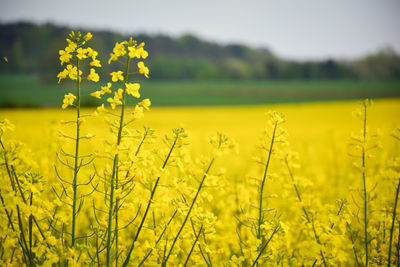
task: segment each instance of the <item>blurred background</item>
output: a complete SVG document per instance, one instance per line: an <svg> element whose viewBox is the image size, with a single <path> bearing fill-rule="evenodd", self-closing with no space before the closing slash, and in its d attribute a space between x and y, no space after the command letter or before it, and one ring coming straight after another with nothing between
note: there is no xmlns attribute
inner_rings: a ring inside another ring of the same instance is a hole
<svg viewBox="0 0 400 267"><path fill-rule="evenodd" d="M98 51L103 67L99 70L102 84L110 80L109 73L116 69L117 65L108 65L107 61L115 43L131 37L140 42L145 42L149 57L145 60L150 70L150 80L142 80L142 97L150 97L154 106L197 105L228 105L339 100L350 99L400 97L400 2L393 0L339 0L333 1L315 0L293 1L284 0L250 1L222 0L185 1L181 0L140 2L124 0L105 1L83 0L58 1L52 0L0 0L0 107L5 108L60 106L64 95L74 86L65 81L58 85L56 76L61 69L57 52L66 46L65 38L71 30L90 31L94 36L89 45ZM98 105L97 99L86 96L82 102L86 105ZM100 84L92 84L85 87L87 94L99 89Z"/></svg>

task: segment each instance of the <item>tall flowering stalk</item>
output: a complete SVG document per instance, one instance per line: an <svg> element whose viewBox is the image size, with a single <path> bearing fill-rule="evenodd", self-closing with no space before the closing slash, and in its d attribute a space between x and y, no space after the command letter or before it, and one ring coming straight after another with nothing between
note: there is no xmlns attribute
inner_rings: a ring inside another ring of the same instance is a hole
<svg viewBox="0 0 400 267"><path fill-rule="evenodd" d="M274 146L278 143L285 142L286 133L280 126L285 120L282 113L274 112L269 112L270 118L269 123L272 129L272 133L266 130L264 133L266 136L259 145L259 148L265 152L267 156L264 160L261 159L257 161L263 165L264 169L260 187L259 196L258 218L258 222L257 237L260 241L263 238L262 227L265 217L265 212L263 208L264 192L264 188L266 180L268 176L268 172L272 155L276 150ZM263 140L267 138L269 140Z"/></svg>
<svg viewBox="0 0 400 267"><path fill-rule="evenodd" d="M106 234L106 265L111 267L112 261L112 254L115 254L115 266L118 266L119 251L118 250L118 233L119 229L118 222L118 214L120 197L115 194L120 191L121 178L119 177L121 161L120 157L121 153L120 151L124 144L123 142L125 137L129 136L129 131L126 127L128 124L142 117L144 109L148 109L151 104L150 100L146 99L135 105L131 118L127 119L126 116L127 99L129 95L135 98L140 98L140 83L129 83L129 76L136 74L142 74L148 79L149 70L142 61L137 62L137 70L131 73L131 64L134 58L140 59L144 59L148 56L148 52L144 50L144 43L139 44L130 37L130 40L115 44L113 51L110 55L109 63L116 61L122 65L125 69L110 73L113 83L123 82L123 88L114 91L114 96L107 99L113 111L116 107L120 107L120 114L115 114L109 111L105 110L104 105L98 108L99 111L109 113L118 117L116 121L111 124L111 131L116 134L116 139L111 152L112 162L112 169L109 177L105 177L105 181L109 188L109 192L106 192L108 199L107 203L108 207L108 216ZM107 93L113 93L111 88L112 84L108 82L107 86L102 87L102 89L91 94L93 96L98 98ZM113 253L113 242L115 242L115 253Z"/></svg>
<svg viewBox="0 0 400 267"><path fill-rule="evenodd" d="M371 150L381 146L381 144L377 141L372 140L377 137L378 134L371 134L368 129L367 122L367 114L368 108L371 104L370 100L365 100L362 102L362 106L361 110L356 111L354 115L359 118L362 122L362 129L360 135L353 135L350 145L355 149L355 153L350 153L350 155L359 159L361 163L357 161L352 164L360 171L362 180L362 189L363 211L364 244L365 260L365 266L368 266L370 258L369 256L370 252L369 244L371 240L369 238L368 226L369 222L369 196L367 176L366 168L367 166L367 159L372 157Z"/></svg>
<svg viewBox="0 0 400 267"><path fill-rule="evenodd" d="M184 218L184 219L180 226L178 231L175 236L169 249L161 265L165 267L171 255L175 245L182 232L182 231L191 215L194 206L204 185L206 179L209 175L211 168L215 161L216 157L220 156L220 155L228 153L232 148L237 148L237 144L231 139L223 134L219 133L211 138L210 142L214 147L215 151L213 156L212 156L200 182L195 195ZM200 235L201 230L199 230Z"/></svg>
<svg viewBox="0 0 400 267"><path fill-rule="evenodd" d="M128 265L134 248L143 227L149 211L152 203L153 203L155 194L160 182L161 175L157 177L155 183L151 187L150 198L147 203L145 211L142 217L141 221L135 234L131 244L126 258L123 264L124 267ZM185 144L185 139L187 138L187 134L183 128L174 128L173 131L173 139L166 136L165 141L169 148L167 155L166 155L161 168L162 172L165 169L171 157L174 150L181 147ZM162 234L159 239L157 243L161 240ZM172 220L176 213L175 212L171 219Z"/></svg>
<svg viewBox="0 0 400 267"><path fill-rule="evenodd" d="M396 218L397 216L396 210L398 205L398 201L400 190L400 178L398 178L400 173L400 159L397 159L397 162L395 159L391 167L390 168L395 174L397 180L397 184L395 196L393 209L392 216L392 220L390 230L389 241L387 261L388 263L388 267L392 264L392 259L391 261L392 253L392 246L394 231ZM393 137L398 141L400 141L400 128L398 128L392 133L392 137Z"/></svg>
<svg viewBox="0 0 400 267"><path fill-rule="evenodd" d="M92 34L89 32L84 36L79 32L75 33L73 30L67 39L68 45L64 50L59 51L61 65L67 63L66 68L57 75L60 81L67 78L76 81L76 96L71 93L66 94L64 98L62 108L65 109L70 106L76 108L76 120L68 122L66 123L74 123L76 126L76 132L74 138L63 133L62 132L63 137L74 140L75 142L75 149L74 153L67 153L62 150L62 155L68 158L72 158L74 162L72 167L69 165L68 160L64 162L59 158L62 163L72 169L73 169L73 177L72 182L66 182L73 187L72 188L73 193L72 200L72 215L71 246L74 247L76 243L76 227L77 215L79 210L78 205L78 188L80 184L78 182L78 174L82 166L88 165L91 161L83 162L83 157L81 157L79 151L81 139L88 139L93 136L89 134L81 137L81 126L84 121L84 116L81 115L81 86L82 80L97 82L99 81L99 76L93 67L101 67L100 61L97 58L98 52L89 47L85 47L85 44L92 38ZM83 76L83 69L88 66L91 66L89 73L85 76ZM86 65L81 64L87 60L92 60ZM62 181L66 181L59 177Z"/></svg>
<svg viewBox="0 0 400 267"><path fill-rule="evenodd" d="M272 175L270 169L272 160L275 159L282 146L287 143L287 133L281 126L285 121L284 115L275 111L271 111L267 113L268 119L267 125L263 131L260 139L257 144L257 148L260 152L253 158L255 162L261 166L260 170L261 178L253 178L258 190L252 193L258 197L249 199L249 210L242 209L237 215L244 215L237 218L239 223L237 227L237 233L239 240L245 244L241 251L244 256L237 258L236 256L233 260L245 264L251 264L251 266L258 266L264 264L270 260L265 257L267 250L270 246L273 238L284 232L280 220L271 212L273 209L267 206L267 199L275 196L266 194L266 190L267 180L271 180ZM251 231L241 231L243 225L246 229Z"/></svg>

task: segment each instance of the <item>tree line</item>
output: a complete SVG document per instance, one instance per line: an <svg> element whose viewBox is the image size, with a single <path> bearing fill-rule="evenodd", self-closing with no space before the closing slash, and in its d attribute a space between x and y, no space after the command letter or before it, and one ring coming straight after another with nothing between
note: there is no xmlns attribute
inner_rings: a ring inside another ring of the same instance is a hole
<svg viewBox="0 0 400 267"><path fill-rule="evenodd" d="M400 56L392 48L385 48L377 52L358 59L348 61L333 59L301 61L282 59L266 48L254 48L241 44L233 44L223 45L216 43L202 40L193 35L188 34L175 38L164 35L135 34L134 39L145 42L147 49L151 51L148 62L151 78L161 80L274 80L285 79L307 80L328 79L400 79ZM58 51L65 46L65 37L72 29L50 24L38 25L30 23L20 22L18 23L0 25L0 49L2 56L8 59L8 64L0 64L0 73L37 74L43 82L54 82L56 75L61 69L58 58ZM79 29L83 32L91 31L94 36L92 43L93 48L98 51L111 51L116 41L126 39L122 33L85 29ZM103 64L100 75L105 75L113 70L114 66L107 64L108 59L102 52L99 58Z"/></svg>

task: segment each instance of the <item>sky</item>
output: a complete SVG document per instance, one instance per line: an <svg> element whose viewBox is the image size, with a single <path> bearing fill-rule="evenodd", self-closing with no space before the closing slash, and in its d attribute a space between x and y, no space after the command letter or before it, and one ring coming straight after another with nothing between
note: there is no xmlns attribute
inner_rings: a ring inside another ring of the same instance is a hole
<svg viewBox="0 0 400 267"><path fill-rule="evenodd" d="M38 23L50 22L71 27L82 27L90 29L102 29L113 30L134 35L135 33L164 34L176 37L186 33L191 33L203 39L224 44L231 43L240 43L255 47L267 47L279 56L294 59L319 59L331 57L345 59L357 58L389 46L400 53L400 1L396 0L234 0L150 0L143 1L121 0L0 0L0 22L30 21Z"/></svg>

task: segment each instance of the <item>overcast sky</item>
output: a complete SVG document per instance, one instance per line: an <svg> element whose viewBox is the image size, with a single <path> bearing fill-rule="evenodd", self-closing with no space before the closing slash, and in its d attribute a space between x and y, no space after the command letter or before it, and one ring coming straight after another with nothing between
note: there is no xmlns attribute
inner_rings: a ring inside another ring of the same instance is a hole
<svg viewBox="0 0 400 267"><path fill-rule="evenodd" d="M0 21L4 23L22 20L42 23L49 22L74 27L84 27L96 29L109 29L132 34L136 32L160 33L178 36L184 33L192 33L202 38L223 43L243 43L256 47L267 47L280 56L301 59L316 59L328 57L353 58L375 51L386 46L390 46L400 52L400 0L394 0L239 0L147 0L143 1L123 0L0 0Z"/></svg>

